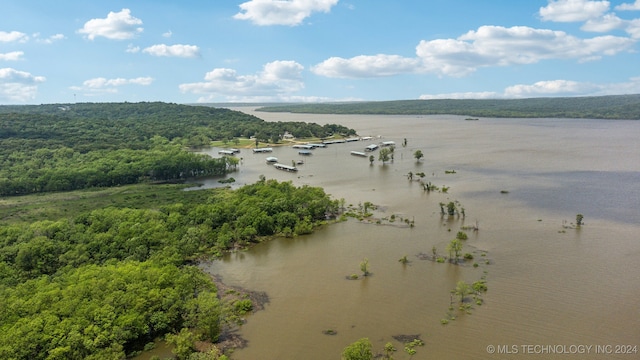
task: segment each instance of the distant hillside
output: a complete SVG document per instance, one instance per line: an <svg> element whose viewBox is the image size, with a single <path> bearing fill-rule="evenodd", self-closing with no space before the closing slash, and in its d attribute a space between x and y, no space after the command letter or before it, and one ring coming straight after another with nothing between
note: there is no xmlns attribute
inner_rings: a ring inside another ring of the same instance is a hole
<svg viewBox="0 0 640 360"><path fill-rule="evenodd" d="M514 99L459 100L449 99L383 101L374 102L326 103L268 106L262 107L257 111L330 114L368 114L413 115L449 114L476 117L551 118L584 118L607 119L640 119L640 94L610 96Z"/></svg>

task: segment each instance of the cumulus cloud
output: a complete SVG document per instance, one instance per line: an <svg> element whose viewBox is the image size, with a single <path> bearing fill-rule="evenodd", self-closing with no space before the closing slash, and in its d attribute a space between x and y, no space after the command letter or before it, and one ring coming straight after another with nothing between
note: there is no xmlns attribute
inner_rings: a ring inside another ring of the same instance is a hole
<svg viewBox="0 0 640 360"><path fill-rule="evenodd" d="M265 26L268 25L282 25L295 26L301 24L303 20L315 12L329 12L331 8L338 3L338 0L250 0L239 5L241 12L237 13L234 18L240 20L248 20L257 25Z"/></svg>
<svg viewBox="0 0 640 360"><path fill-rule="evenodd" d="M129 44L125 52L130 53L136 53L140 52L140 47L136 46L132 45L134 44Z"/></svg>
<svg viewBox="0 0 640 360"><path fill-rule="evenodd" d="M81 86L75 86L71 87L72 90L84 92L87 95L95 95L105 93L118 93L118 87L128 85L135 85L148 86L155 80L151 77L141 77L128 79L120 78L109 79L102 77L85 80Z"/></svg>
<svg viewBox="0 0 640 360"><path fill-rule="evenodd" d="M123 8L120 12L109 12L106 18L98 18L89 20L84 24L83 28L78 30L78 33L85 34L89 40L93 40L97 37L104 37L109 39L118 40L130 39L143 31L141 20L132 16L130 9Z"/></svg>
<svg viewBox="0 0 640 360"><path fill-rule="evenodd" d="M0 100L11 102L26 102L35 99L38 88L38 84L43 82L47 79L42 76L35 76L27 72L21 71L11 68L0 68Z"/></svg>
<svg viewBox="0 0 640 360"><path fill-rule="evenodd" d="M180 84L179 88L181 92L202 95L197 101L203 102L212 101L223 96L227 101L243 99L243 101L254 101L249 99L274 100L281 99L305 87L301 76L303 66L294 61L275 61L266 64L260 73L253 75L240 75L234 69L224 68L217 68L205 74L204 82Z"/></svg>
<svg viewBox="0 0 640 360"><path fill-rule="evenodd" d="M625 82L617 83L596 84L589 82L583 82L561 79L544 81L540 81L532 84L518 84L506 87L503 93L493 92L472 92L440 94L425 94L420 96L420 99L456 99L519 98L550 97L559 96L589 96L616 95L640 93L640 77L634 77Z"/></svg>
<svg viewBox="0 0 640 360"><path fill-rule="evenodd" d="M45 44L51 44L58 41L65 39L65 36L62 34L55 34L46 38L40 38L40 35L41 34L37 33L32 36L36 39L37 42Z"/></svg>
<svg viewBox="0 0 640 360"><path fill-rule="evenodd" d="M0 31L0 42L19 42L23 43L27 41L28 41L29 37L27 34L21 32L15 31L8 32L2 31Z"/></svg>
<svg viewBox="0 0 640 360"><path fill-rule="evenodd" d="M17 61L21 59L24 54L24 52L20 51L12 51L14 52L4 53L0 53L0 61Z"/></svg>
<svg viewBox="0 0 640 360"><path fill-rule="evenodd" d="M566 22L579 22L599 17L606 13L609 9L610 4L609 1L574 0L573 0L550 0L548 5L539 9L539 13L543 21Z"/></svg>
<svg viewBox="0 0 640 360"><path fill-rule="evenodd" d="M609 32L618 29L623 29L627 27L629 22L619 18L614 14L610 13L598 18L590 19L580 28L585 31L596 32Z"/></svg>
<svg viewBox="0 0 640 360"><path fill-rule="evenodd" d="M518 26L507 28L499 26L483 26L454 39L421 40L416 49L416 58L410 58L392 55L357 56L349 59L332 57L313 67L312 71L320 76L349 78L389 76L405 73L432 73L441 76L463 77L482 67L520 65L537 63L544 60L557 59L576 59L580 61L588 61L597 59L605 55L614 55L620 52L631 50L636 41L625 37L605 36L583 39L558 31Z"/></svg>
<svg viewBox="0 0 640 360"><path fill-rule="evenodd" d="M637 0L633 3L624 3L615 7L616 10L623 11L640 11L640 0Z"/></svg>
<svg viewBox="0 0 640 360"><path fill-rule="evenodd" d="M142 51L149 54L154 56L173 57L182 57L191 58L199 56L199 47L194 45L184 45L180 44L172 45L158 44L146 48Z"/></svg>
<svg viewBox="0 0 640 360"><path fill-rule="evenodd" d="M554 80L550 81L541 81L528 85L515 85L507 87L504 93L505 97L517 98L541 96L563 94L561 95L578 94L583 94L596 89L596 86L589 83L580 82L565 80Z"/></svg>
<svg viewBox="0 0 640 360"><path fill-rule="evenodd" d="M398 74L415 72L419 68L420 60L413 58L408 58L396 55L392 55L378 54L379 55L368 56L362 55L347 59L336 57L332 57L319 64L312 67L311 71L318 75L336 78L349 78L378 77L398 75Z"/></svg>

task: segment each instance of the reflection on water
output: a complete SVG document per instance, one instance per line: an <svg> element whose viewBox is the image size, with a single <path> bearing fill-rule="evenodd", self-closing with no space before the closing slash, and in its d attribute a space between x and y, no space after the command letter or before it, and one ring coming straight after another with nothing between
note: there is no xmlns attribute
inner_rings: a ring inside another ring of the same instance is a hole
<svg viewBox="0 0 640 360"><path fill-rule="evenodd" d="M268 308L249 317L241 332L250 345L232 355L236 359L338 359L344 346L362 337L368 337L378 352L389 340L400 350L393 358L409 359L393 335L419 334L426 344L414 358L481 359L541 358L540 354L487 354L488 345L577 345L640 344L639 300L640 292L639 192L640 156L637 139L640 122L550 119L482 119L470 122L454 116L358 116L255 113L268 120L338 123L354 128L362 135L381 135L383 140L408 141L408 147L397 146L392 163L370 165L368 159L349 155L350 151L360 151L368 142L338 144L315 150L296 174L280 171L265 163L264 156L243 149L240 169L232 175L238 186L256 181L260 175L300 185L321 186L335 198L354 204L370 201L383 207L383 217L393 214L414 220L416 227L362 224L356 220L330 225L311 235L261 244L245 253L237 253L207 265L210 272L220 274L228 283L269 293ZM484 304L444 326L440 324L450 304L450 292L458 280L474 281L486 274L489 288ZM417 253L430 253L434 245L441 254L460 227L478 221L481 231L469 233L463 252L473 252L481 267L441 264L419 259ZM465 207L467 218L441 219L438 203L457 200ZM426 181L451 187L448 193L425 193L417 182L409 182L406 174L424 172ZM359 262L368 257L373 277L351 282L344 277L359 272ZM286 164L298 158L297 151L289 147L276 147L271 155ZM572 359L603 358L602 353L546 355L542 358ZM563 220L574 221L576 213L583 213L587 224L580 229L563 229ZM419 148L426 156L418 164L412 154ZM480 251L487 251L490 265L480 261ZM608 354L606 358L629 359L629 355ZM406 266L397 261L405 254L411 260ZM338 332L334 337L322 334L328 328ZM204 184L216 187L217 179Z"/></svg>

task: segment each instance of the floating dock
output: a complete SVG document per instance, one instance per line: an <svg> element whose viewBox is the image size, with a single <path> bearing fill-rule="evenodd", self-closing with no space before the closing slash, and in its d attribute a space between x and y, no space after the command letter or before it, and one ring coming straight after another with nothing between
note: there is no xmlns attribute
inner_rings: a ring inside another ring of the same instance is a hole
<svg viewBox="0 0 640 360"><path fill-rule="evenodd" d="M254 154L255 153L259 153L272 152L273 150L272 148L268 147L264 148L255 148L252 150Z"/></svg>
<svg viewBox="0 0 640 360"><path fill-rule="evenodd" d="M298 170L296 167L292 166L290 166L278 163L275 163L273 166L277 169L286 171L291 172L297 172Z"/></svg>

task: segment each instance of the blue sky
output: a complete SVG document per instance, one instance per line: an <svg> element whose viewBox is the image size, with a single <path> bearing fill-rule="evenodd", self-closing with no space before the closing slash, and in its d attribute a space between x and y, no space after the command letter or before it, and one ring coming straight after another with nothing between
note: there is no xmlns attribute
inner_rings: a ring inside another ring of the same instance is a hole
<svg viewBox="0 0 640 360"><path fill-rule="evenodd" d="M0 0L0 104L27 104L84 102L159 101L182 103L211 102L299 102L452 98L519 98L547 96L583 96L640 93L640 0L614 1L562 0L401 0L219 0L195 1L141 0L132 1Z"/></svg>

